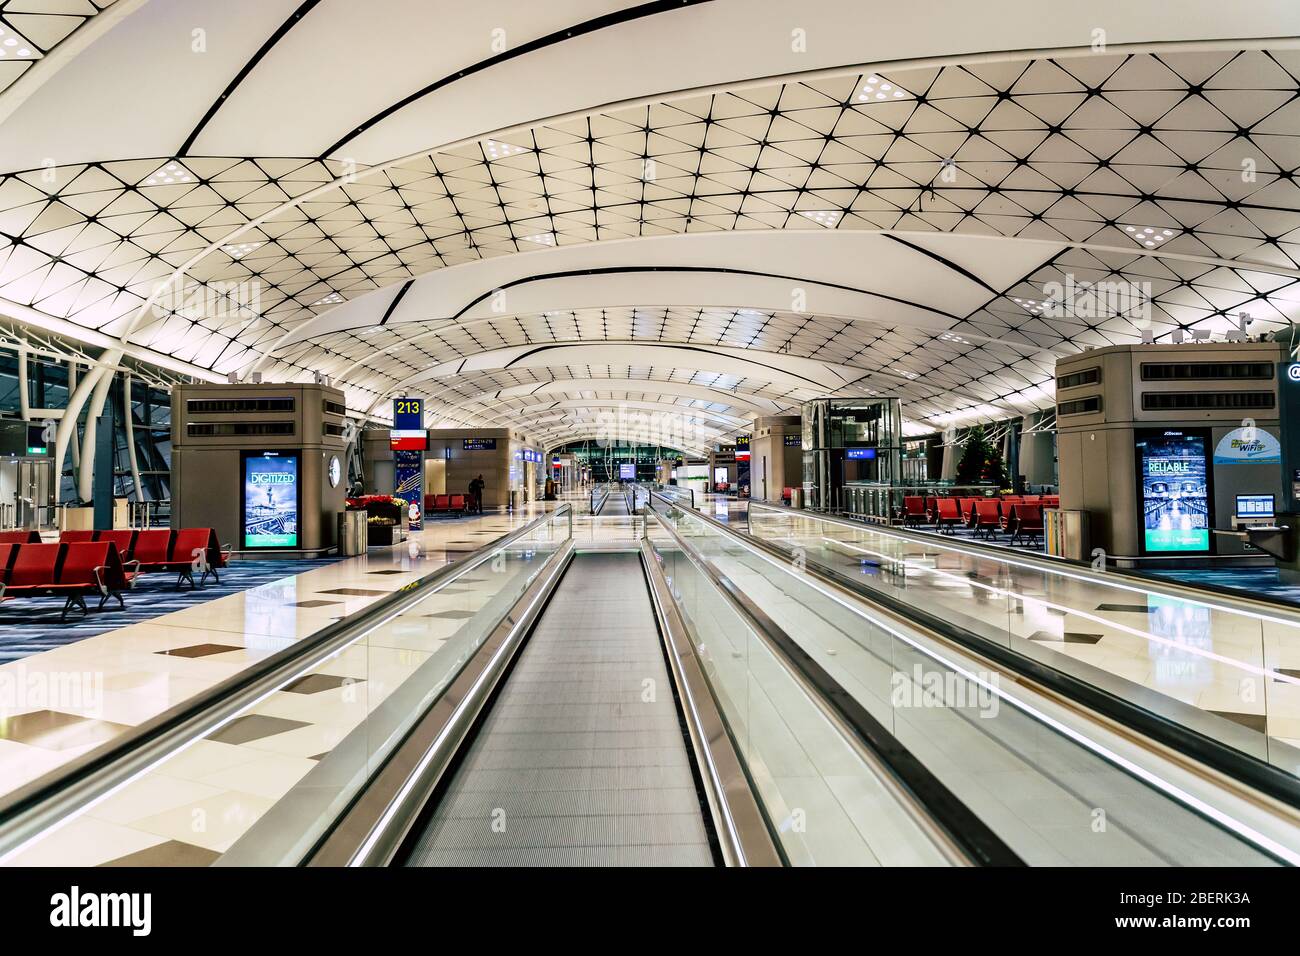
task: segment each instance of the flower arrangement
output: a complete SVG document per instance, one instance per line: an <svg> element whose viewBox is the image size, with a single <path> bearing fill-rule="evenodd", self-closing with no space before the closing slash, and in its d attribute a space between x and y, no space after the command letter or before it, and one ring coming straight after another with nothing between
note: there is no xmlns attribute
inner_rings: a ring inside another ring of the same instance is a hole
<svg viewBox="0 0 1300 956"><path fill-rule="evenodd" d="M399 524L408 502L395 496L383 495L368 495L346 499L347 510L363 510L367 512L367 524L376 526Z"/></svg>

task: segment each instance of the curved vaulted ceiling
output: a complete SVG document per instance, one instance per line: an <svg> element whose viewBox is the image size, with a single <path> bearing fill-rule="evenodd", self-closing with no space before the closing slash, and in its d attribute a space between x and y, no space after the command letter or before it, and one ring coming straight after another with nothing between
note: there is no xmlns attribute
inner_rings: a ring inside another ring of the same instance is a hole
<svg viewBox="0 0 1300 956"><path fill-rule="evenodd" d="M584 434L619 406L699 425L698 442L742 430L749 415L782 413L818 395L899 395L913 431L1049 407L1055 359L1085 348L1192 330L1227 331L1245 312L1255 333L1290 325L1300 303L1300 8L1276 1L1237 7L1187 0L1177 17L1109 0L1043 17L1038 4L1010 0L996 19L968 4L944 3L919 31L907 11L847 2L481 2L473 5L377 0L360 8L343 0L117 0L3 0L0 27L27 31L37 60L0 82L0 312L203 377L260 371L272 380L330 375L346 389L350 409L382 415L385 399L402 389L431 396L432 424L513 423L555 442ZM1130 283L1143 295L1136 306L1099 311L1048 301L1068 283Z"/></svg>

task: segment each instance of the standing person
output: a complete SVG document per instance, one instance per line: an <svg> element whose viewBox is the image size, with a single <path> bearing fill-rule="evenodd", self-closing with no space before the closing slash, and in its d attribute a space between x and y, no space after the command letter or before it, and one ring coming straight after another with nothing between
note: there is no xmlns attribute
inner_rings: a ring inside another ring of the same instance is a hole
<svg viewBox="0 0 1300 956"><path fill-rule="evenodd" d="M472 510L476 513L481 515L483 512L483 496L485 488L485 482L481 473L469 483L469 490L473 506Z"/></svg>

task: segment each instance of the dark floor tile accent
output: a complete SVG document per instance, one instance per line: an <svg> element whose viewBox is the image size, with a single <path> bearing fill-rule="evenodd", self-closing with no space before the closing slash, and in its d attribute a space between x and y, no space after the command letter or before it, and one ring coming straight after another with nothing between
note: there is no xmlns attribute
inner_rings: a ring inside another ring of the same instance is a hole
<svg viewBox="0 0 1300 956"><path fill-rule="evenodd" d="M1300 680L1300 669L1286 668L1275 668L1276 673L1296 680ZM1277 681L1276 676L1273 680Z"/></svg>
<svg viewBox="0 0 1300 956"><path fill-rule="evenodd" d="M1267 719L1265 715L1249 714L1211 710L1209 712L1257 732L1262 733L1267 733Z"/></svg>
<svg viewBox="0 0 1300 956"><path fill-rule="evenodd" d="M295 602L292 606L307 608L313 608L334 605L344 603L339 601L319 600L304 600L306 601Z"/></svg>
<svg viewBox="0 0 1300 956"><path fill-rule="evenodd" d="M189 658L199 658L244 649L244 647L212 643L204 643L189 646L158 651L154 653L161 655Z"/></svg>
<svg viewBox="0 0 1300 956"><path fill-rule="evenodd" d="M316 760L320 760L326 757L330 753L327 751L309 757L306 759Z"/></svg>
<svg viewBox="0 0 1300 956"><path fill-rule="evenodd" d="M1072 643L1093 645L1100 641L1104 635L1075 632L1065 632L1059 636L1047 631L1040 630L1029 636L1029 640L1040 642Z"/></svg>
<svg viewBox="0 0 1300 956"><path fill-rule="evenodd" d="M407 573L401 569L382 569L384 570L380 570L365 572L369 574L387 575Z"/></svg>
<svg viewBox="0 0 1300 956"><path fill-rule="evenodd" d="M100 864L101 867L204 867L209 866L219 858L221 854L205 848L175 840L170 840L154 846Z"/></svg>
<svg viewBox="0 0 1300 956"><path fill-rule="evenodd" d="M449 619L466 619L474 617L477 612L460 610L449 610L423 615L423 617Z"/></svg>
<svg viewBox="0 0 1300 956"><path fill-rule="evenodd" d="M129 729L126 725L50 710L41 710L7 717L0 725L0 738L49 750L59 750L104 742Z"/></svg>
<svg viewBox="0 0 1300 956"><path fill-rule="evenodd" d="M335 594L353 596L384 596L392 593L391 591L381 590L346 587L329 589L316 592L322 594Z"/></svg>
<svg viewBox="0 0 1300 956"><path fill-rule="evenodd" d="M1116 612L1149 613L1150 607L1145 604L1141 605L1131 604L1119 604L1105 603L1097 606L1094 610Z"/></svg>
<svg viewBox="0 0 1300 956"><path fill-rule="evenodd" d="M313 694L328 690L336 689L346 683L360 683L361 679L344 677L327 674L309 674L297 679L282 689L286 692L301 694Z"/></svg>
<svg viewBox="0 0 1300 956"><path fill-rule="evenodd" d="M208 739L218 742L238 745L308 726L308 723L265 715L251 714L240 717L214 734Z"/></svg>

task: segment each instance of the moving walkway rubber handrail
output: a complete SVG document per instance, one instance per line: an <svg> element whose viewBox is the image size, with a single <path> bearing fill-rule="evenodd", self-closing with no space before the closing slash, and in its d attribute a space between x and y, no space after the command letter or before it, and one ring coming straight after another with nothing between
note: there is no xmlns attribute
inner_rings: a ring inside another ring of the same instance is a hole
<svg viewBox="0 0 1300 956"><path fill-rule="evenodd" d="M805 561L804 572L876 604L986 658L1013 673L1037 683L1057 695L1120 724L1188 758L1209 767L1291 807L1300 808L1300 779L1266 762L1202 732L1157 713L1087 681L957 625L915 603L869 587L866 583L815 561ZM736 535L743 535L751 544L786 562L794 553L750 533L743 533L703 514L692 514ZM826 516L756 502L760 507L823 521ZM861 524L840 519L833 522L861 530ZM1172 706L1181 703L1170 697Z"/></svg>
<svg viewBox="0 0 1300 956"><path fill-rule="evenodd" d="M811 656L790 635L757 606L728 577L692 547L662 514L650 508L658 523L729 604L769 648L814 703L838 729L880 781L895 796L906 813L931 838L937 849L953 863L986 866L1024 866L1024 861ZM650 494L674 508L678 503L657 491ZM691 517L704 517L693 511Z"/></svg>
<svg viewBox="0 0 1300 956"><path fill-rule="evenodd" d="M0 797L0 863L59 822L129 783L182 746L207 735L308 668L313 667L470 570L491 559L498 552L567 512L572 542L572 508L566 503L475 551L463 561L444 566L394 592L391 598L381 599L274 654L123 733L102 746Z"/></svg>
<svg viewBox="0 0 1300 956"><path fill-rule="evenodd" d="M676 688L705 794L710 807L724 861L730 866L780 866L788 863L773 832L772 824L755 793L753 783L728 728L681 611L664 574L660 557L647 537L643 536L640 554L670 672Z"/></svg>
<svg viewBox="0 0 1300 956"><path fill-rule="evenodd" d="M460 751L487 710L494 693L555 592L575 553L572 537L551 558L517 602L478 647L451 683L393 748L301 862L311 867L384 866L392 862ZM268 811L267 830L273 835L292 827L301 803L292 799L278 803ZM365 736L365 722L352 733ZM312 797L309 786L303 788L308 802Z"/></svg>

